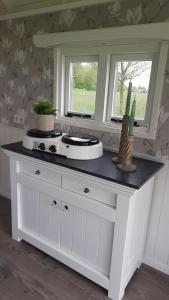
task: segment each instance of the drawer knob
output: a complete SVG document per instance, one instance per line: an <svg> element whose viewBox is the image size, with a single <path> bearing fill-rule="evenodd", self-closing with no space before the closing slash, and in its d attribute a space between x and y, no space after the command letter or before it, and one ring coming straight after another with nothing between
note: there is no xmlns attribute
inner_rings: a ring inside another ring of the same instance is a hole
<svg viewBox="0 0 169 300"><path fill-rule="evenodd" d="M40 170L36 170L35 173L37 175L41 174L40 173Z"/></svg>
<svg viewBox="0 0 169 300"><path fill-rule="evenodd" d="M84 191L84 193L89 193L89 188L85 188Z"/></svg>
<svg viewBox="0 0 169 300"><path fill-rule="evenodd" d="M57 201L55 200L53 200L52 205L55 206L57 205Z"/></svg>
<svg viewBox="0 0 169 300"><path fill-rule="evenodd" d="M70 208L66 205L64 206L65 210L68 210Z"/></svg>

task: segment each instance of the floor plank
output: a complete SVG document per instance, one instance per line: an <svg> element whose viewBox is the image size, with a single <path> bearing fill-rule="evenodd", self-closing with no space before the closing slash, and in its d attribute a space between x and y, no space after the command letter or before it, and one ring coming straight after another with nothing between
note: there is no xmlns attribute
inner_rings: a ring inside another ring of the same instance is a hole
<svg viewBox="0 0 169 300"><path fill-rule="evenodd" d="M11 224L10 201L0 196L0 300L69 300L108 300L107 293L104 289L90 281L64 265L37 249L25 242L18 243L11 238ZM169 300L169 276L165 275L146 266L142 266L134 275L128 286L123 300Z"/></svg>

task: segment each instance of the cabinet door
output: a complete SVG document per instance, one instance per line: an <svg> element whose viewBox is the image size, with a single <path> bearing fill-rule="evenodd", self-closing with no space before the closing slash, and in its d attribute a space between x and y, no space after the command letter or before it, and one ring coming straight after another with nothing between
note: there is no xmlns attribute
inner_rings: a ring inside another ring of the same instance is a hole
<svg viewBox="0 0 169 300"><path fill-rule="evenodd" d="M59 235L60 229L60 202L56 197L52 197L46 194L40 192L39 197L39 234L42 239L48 242L49 242L55 246L59 246L59 239L60 233Z"/></svg>
<svg viewBox="0 0 169 300"><path fill-rule="evenodd" d="M95 213L90 212L70 204L68 202L62 201L61 208L62 206L62 211L60 217L61 226L60 235L60 248L67 252L76 258L80 260L107 276L109 276L112 248L113 240L114 226L113 222L112 222L94 214Z"/></svg>
<svg viewBox="0 0 169 300"><path fill-rule="evenodd" d="M36 190L32 189L28 181L28 186L20 184L20 213L21 219L20 228L24 231L43 241L51 244L55 246L59 246L60 216L59 218L60 211L60 201L48 195L49 194L42 193Z"/></svg>

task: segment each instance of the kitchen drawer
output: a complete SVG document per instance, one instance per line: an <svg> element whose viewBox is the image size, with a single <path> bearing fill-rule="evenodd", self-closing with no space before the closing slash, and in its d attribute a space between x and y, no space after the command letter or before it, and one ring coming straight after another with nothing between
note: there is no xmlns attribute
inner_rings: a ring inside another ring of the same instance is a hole
<svg viewBox="0 0 169 300"><path fill-rule="evenodd" d="M34 163L30 163L20 162L19 167L19 173L22 173L27 175L32 176L38 179L43 180L50 183L54 184L60 187L61 187L61 175L57 174L55 170L51 170L50 168L42 166L38 164Z"/></svg>
<svg viewBox="0 0 169 300"><path fill-rule="evenodd" d="M87 182L74 179L71 178L67 176L62 176L62 188L78 193L82 195L96 200L109 205L116 207L116 194L113 194L112 192L104 190L99 187L99 185L92 184Z"/></svg>

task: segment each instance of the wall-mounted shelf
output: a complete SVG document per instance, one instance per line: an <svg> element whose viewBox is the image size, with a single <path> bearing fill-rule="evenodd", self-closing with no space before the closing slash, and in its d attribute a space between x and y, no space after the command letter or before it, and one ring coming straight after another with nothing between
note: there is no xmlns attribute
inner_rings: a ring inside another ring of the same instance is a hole
<svg viewBox="0 0 169 300"><path fill-rule="evenodd" d="M54 33L35 35L33 36L34 44L38 47L53 47L69 43L84 42L94 42L101 40L102 42L107 41L113 40L128 39L142 39L169 40L169 22L159 23L146 24L127 26L108 28L85 30L68 32Z"/></svg>

